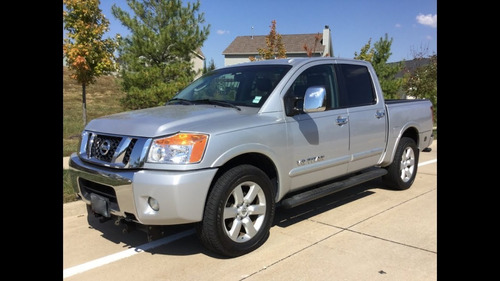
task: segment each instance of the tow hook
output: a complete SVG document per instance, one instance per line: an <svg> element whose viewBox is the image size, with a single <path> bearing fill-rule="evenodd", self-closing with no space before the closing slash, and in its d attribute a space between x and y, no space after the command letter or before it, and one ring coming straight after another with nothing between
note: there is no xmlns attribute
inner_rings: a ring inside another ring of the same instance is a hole
<svg viewBox="0 0 500 281"><path fill-rule="evenodd" d="M146 230L148 242L151 242L160 238L164 236L165 234L162 227L160 226L147 226L147 232Z"/></svg>
<svg viewBox="0 0 500 281"><path fill-rule="evenodd" d="M133 222L129 222L122 218L119 218L115 220L114 224L117 226L122 226L122 233L127 234L131 232L136 229L135 225Z"/></svg>

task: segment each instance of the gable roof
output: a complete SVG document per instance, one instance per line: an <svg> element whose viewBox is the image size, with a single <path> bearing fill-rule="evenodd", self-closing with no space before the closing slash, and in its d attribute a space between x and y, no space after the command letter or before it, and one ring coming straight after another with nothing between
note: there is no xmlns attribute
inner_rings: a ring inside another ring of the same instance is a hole
<svg viewBox="0 0 500 281"><path fill-rule="evenodd" d="M282 42L284 45L287 54L305 54L306 52L303 47L306 43L309 49L314 49L315 38L318 34L320 39L317 43L313 53L322 53L324 50L322 43L323 34L319 32L314 34L294 34L282 35ZM266 37L269 35L260 35L256 36L237 36L230 45L223 51L222 55L243 55L258 54L258 48L266 48Z"/></svg>
<svg viewBox="0 0 500 281"><path fill-rule="evenodd" d="M198 48L194 51L192 51L193 54L202 60L205 60L205 57L201 49L202 48Z"/></svg>
<svg viewBox="0 0 500 281"><path fill-rule="evenodd" d="M418 68L422 66L428 65L430 62L430 58L418 58L416 59L399 61L397 62L388 63L389 65L403 62L403 69L395 75L396 78L400 78L404 76L405 73L412 73Z"/></svg>

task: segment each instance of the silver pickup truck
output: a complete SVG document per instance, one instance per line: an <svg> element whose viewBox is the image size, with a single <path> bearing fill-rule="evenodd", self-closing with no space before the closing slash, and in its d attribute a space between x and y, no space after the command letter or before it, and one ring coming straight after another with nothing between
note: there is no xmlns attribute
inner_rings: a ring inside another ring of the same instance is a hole
<svg viewBox="0 0 500 281"><path fill-rule="evenodd" d="M230 257L246 254L261 246L268 238L276 209L293 207L373 179L382 178L389 188L401 190L409 188L415 180L420 152L428 149L433 140L432 103L427 100L397 100L385 101L375 72L370 63L364 61L330 58L294 58L245 63L216 69L191 83L163 106L120 113L92 120L82 132L80 150L70 156L70 173L75 192L86 203L89 213L103 220L114 219L117 225L138 226L147 232L149 242L162 236L161 228L168 225L193 224L200 241L213 252Z"/></svg>

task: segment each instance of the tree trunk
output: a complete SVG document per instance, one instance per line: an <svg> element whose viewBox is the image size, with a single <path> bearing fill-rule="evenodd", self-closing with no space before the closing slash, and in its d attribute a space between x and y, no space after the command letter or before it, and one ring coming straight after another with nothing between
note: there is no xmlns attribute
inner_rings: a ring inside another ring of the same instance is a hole
<svg viewBox="0 0 500 281"><path fill-rule="evenodd" d="M84 127L87 123L86 116L86 87L85 83L82 83L82 106L83 122Z"/></svg>

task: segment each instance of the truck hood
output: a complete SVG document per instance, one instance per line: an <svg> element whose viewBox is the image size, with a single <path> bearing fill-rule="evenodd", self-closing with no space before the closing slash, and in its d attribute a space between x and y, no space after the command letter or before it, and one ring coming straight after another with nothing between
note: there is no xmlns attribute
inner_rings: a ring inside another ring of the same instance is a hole
<svg viewBox="0 0 500 281"><path fill-rule="evenodd" d="M227 123L238 124L236 120L241 119L258 112L258 108L241 107L241 112L233 108L220 107L212 105L166 105L157 107L119 113L94 119L86 125L86 130L98 132L105 132L109 134L125 135L141 137L155 137L169 134L181 131L199 131L212 133L215 128Z"/></svg>

